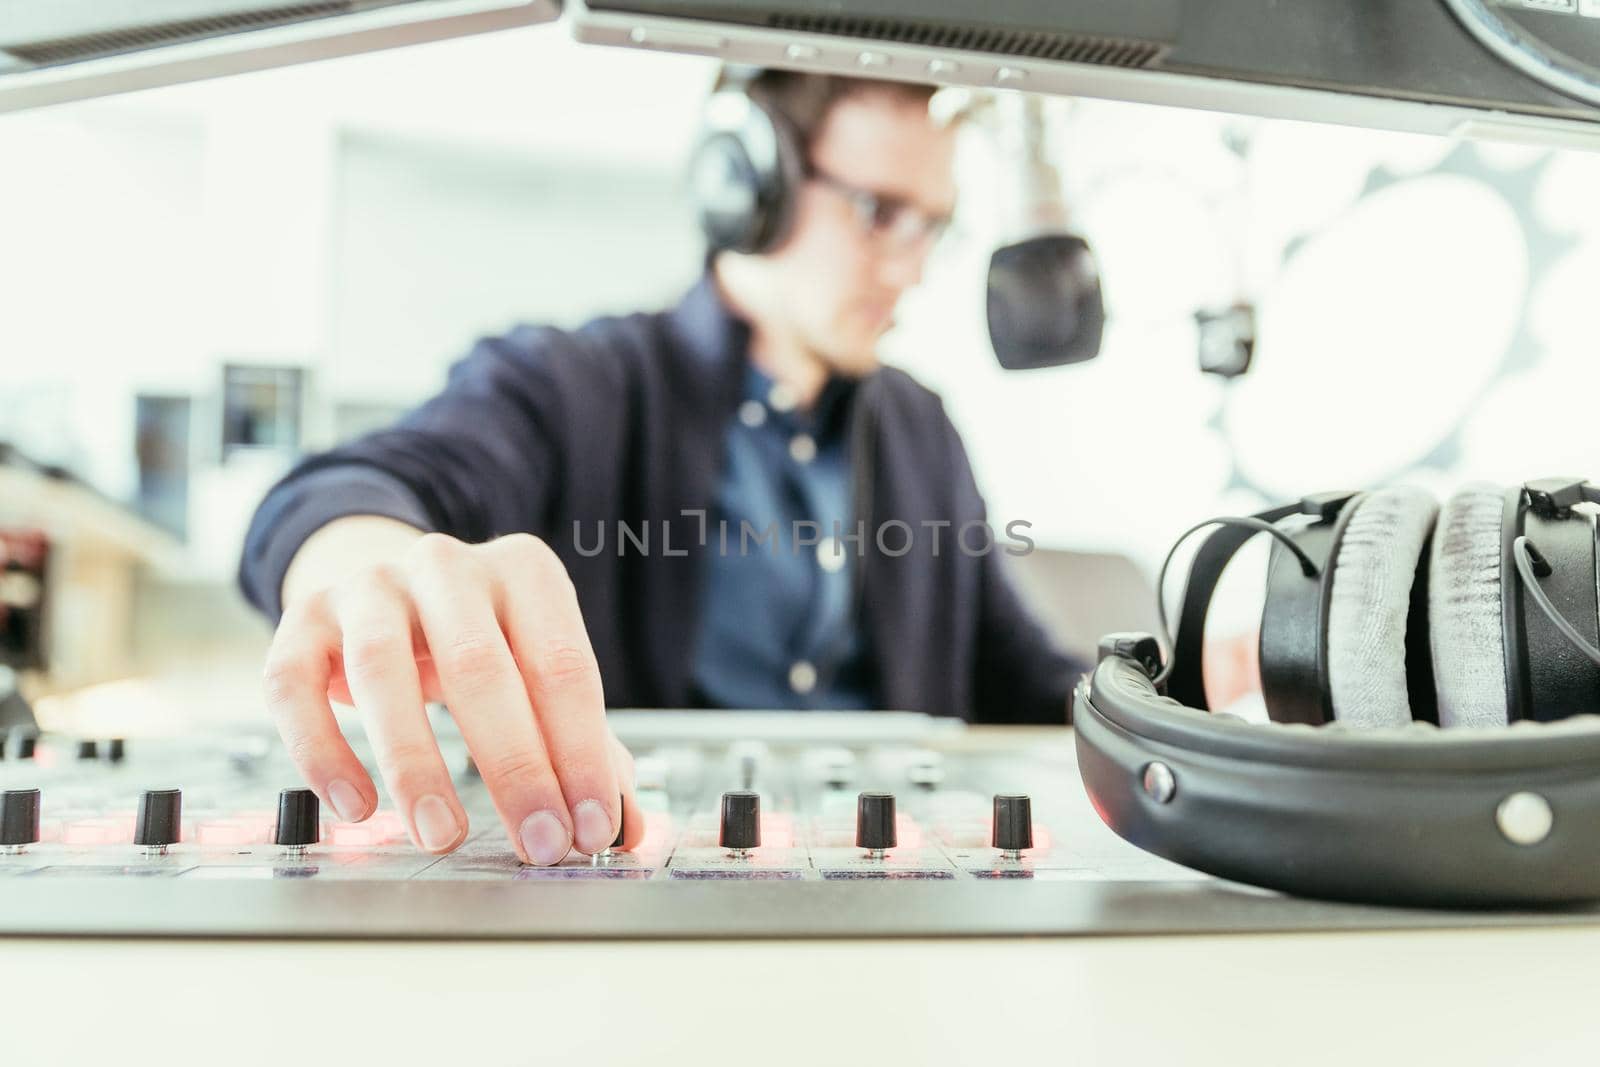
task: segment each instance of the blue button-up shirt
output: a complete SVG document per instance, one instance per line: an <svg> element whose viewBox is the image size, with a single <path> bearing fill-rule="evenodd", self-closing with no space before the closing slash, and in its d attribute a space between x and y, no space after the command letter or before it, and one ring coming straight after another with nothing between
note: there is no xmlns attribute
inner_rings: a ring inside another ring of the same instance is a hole
<svg viewBox="0 0 1600 1067"><path fill-rule="evenodd" d="M743 400L725 431L725 467L708 523L702 624L694 664L694 681L706 703L726 707L800 709L874 707L873 684L853 608L852 582L857 543L844 540L853 532L852 475L849 451L849 410L855 383L842 378L830 379L811 410L799 410L784 388L752 364L746 370Z"/></svg>

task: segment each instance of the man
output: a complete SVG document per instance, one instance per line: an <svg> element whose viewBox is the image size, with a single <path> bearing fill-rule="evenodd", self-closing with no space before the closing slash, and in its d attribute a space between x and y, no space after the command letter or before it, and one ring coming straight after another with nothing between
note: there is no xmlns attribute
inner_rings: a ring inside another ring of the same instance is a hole
<svg viewBox="0 0 1600 1067"><path fill-rule="evenodd" d="M482 342L453 371L446 390L393 427L301 464L264 501L247 539L240 580L252 602L280 620L266 670L266 700L305 779L343 819L364 819L377 805L373 783L338 730L329 697L359 709L390 794L421 849L444 853L465 839L468 824L424 715L424 699L447 702L521 859L539 865L608 847L621 821L635 845L644 823L633 809L631 759L606 727L605 706L891 707L986 721L1064 722L1076 665L1053 647L1002 577L1000 551L957 550L956 533L987 518L960 441L936 397L896 370L878 368L874 349L954 207L954 131L930 118L928 87L767 71L745 91L794 127L806 159L786 239L763 254L713 253L705 277L673 311L595 321L572 333L528 326ZM783 550L761 539L773 526Z"/></svg>

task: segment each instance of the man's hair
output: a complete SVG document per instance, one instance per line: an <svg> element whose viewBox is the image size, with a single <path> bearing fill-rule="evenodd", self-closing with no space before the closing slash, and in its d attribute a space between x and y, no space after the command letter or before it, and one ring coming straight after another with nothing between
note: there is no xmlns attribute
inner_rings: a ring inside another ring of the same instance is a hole
<svg viewBox="0 0 1600 1067"><path fill-rule="evenodd" d="M787 121L797 133L803 150L809 153L829 113L842 100L864 93L885 93L904 103L926 106L936 90L936 86L907 82L771 69L751 70L724 67L719 74L714 91L741 87L751 99Z"/></svg>

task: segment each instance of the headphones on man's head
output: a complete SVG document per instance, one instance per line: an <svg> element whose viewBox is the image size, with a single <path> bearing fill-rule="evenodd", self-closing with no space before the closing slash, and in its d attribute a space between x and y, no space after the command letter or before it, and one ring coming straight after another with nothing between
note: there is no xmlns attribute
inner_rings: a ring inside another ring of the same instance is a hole
<svg viewBox="0 0 1600 1067"><path fill-rule="evenodd" d="M700 226L711 250L758 254L772 250L780 244L791 226L797 190L806 173L805 147L792 122L748 92L758 70L736 73L714 91L706 106L704 127L692 155L689 174L691 191Z"/></svg>
<svg viewBox="0 0 1600 1067"><path fill-rule="evenodd" d="M1320 495L1247 517L1213 519L1187 532L1220 524L1197 551L1184 592L1177 637L1164 667L1161 646L1147 635L1112 635L1102 644L1101 661L1078 695L1075 717L1081 774L1096 807L1115 831L1152 852L1224 877L1311 896L1409 904L1526 904L1600 899L1600 629L1595 515L1578 505L1600 503L1600 489L1577 479L1542 479L1509 491L1470 485L1439 507L1426 492L1405 488ZM1258 531L1274 537L1260 634L1261 684L1272 726L1207 714L1200 655L1210 600L1227 562Z"/></svg>

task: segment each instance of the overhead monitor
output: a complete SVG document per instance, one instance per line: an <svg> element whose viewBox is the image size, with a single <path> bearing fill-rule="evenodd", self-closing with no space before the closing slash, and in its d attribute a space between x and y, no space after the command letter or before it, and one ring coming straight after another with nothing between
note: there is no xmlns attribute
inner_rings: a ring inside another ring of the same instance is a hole
<svg viewBox="0 0 1600 1067"><path fill-rule="evenodd" d="M1111 98L1384 128L1600 147L1600 0L994 0L570 0L567 13L579 40L696 53L736 62L1081 96Z"/></svg>
<svg viewBox="0 0 1600 1067"><path fill-rule="evenodd" d="M304 62L547 21L559 15L559 0L0 0L0 112Z"/></svg>

